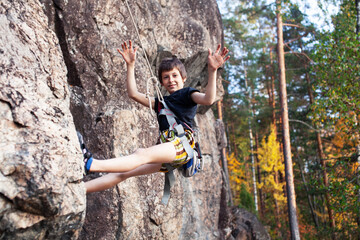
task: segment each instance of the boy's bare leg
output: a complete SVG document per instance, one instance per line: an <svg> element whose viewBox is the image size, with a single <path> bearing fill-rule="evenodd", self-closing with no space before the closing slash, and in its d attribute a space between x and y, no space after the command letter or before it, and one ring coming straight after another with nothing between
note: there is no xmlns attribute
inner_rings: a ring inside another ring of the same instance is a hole
<svg viewBox="0 0 360 240"><path fill-rule="evenodd" d="M131 177L149 174L154 173L159 171L161 167L160 163L156 164L146 164L139 167L131 171L120 173L110 173L95 179L85 182L86 192L89 193L93 192L102 191L112 187L121 182Z"/></svg>
<svg viewBox="0 0 360 240"><path fill-rule="evenodd" d="M132 154L127 156L105 160L98 160L94 159L92 163L90 168L90 172L127 172L137 168L142 165L146 164L155 163L171 163L175 159L176 155L176 150L172 142L168 142L161 144L157 145L147 148L143 149L139 149Z"/></svg>

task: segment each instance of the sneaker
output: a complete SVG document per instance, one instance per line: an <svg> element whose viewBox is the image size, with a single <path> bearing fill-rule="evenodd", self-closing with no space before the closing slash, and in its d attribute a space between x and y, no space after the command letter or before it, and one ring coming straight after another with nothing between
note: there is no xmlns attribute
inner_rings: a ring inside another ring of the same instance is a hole
<svg viewBox="0 0 360 240"><path fill-rule="evenodd" d="M92 155L92 154L86 147L84 142L83 137L80 132L77 131L77 135L79 140L81 150L83 154L84 159L83 159L85 171L85 175L87 175L88 174L93 160Z"/></svg>

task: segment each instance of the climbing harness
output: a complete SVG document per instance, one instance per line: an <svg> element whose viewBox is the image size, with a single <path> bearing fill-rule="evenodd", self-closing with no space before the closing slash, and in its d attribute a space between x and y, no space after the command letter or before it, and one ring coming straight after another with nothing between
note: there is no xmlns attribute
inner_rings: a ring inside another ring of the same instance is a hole
<svg viewBox="0 0 360 240"><path fill-rule="evenodd" d="M169 131L174 131L176 136L179 138L188 156L187 158L187 162L180 167L183 177L191 177L197 172L202 170L203 166L203 162L199 145L198 143L195 143L195 149L192 148L185 134L184 127L176 122L176 115L170 110L165 102L162 94L159 87L159 82L154 75L149 61L141 40L139 32L137 27L132 13L127 0L125 0L126 5L128 10L143 52L144 54L147 65L152 76L147 80L146 89L146 96L149 101L149 106L151 115L154 116L152 112L153 109L151 101L149 87L150 83L154 84L155 89L159 102L163 107L159 112L159 116L165 116L169 124ZM165 179L164 192L162 200L162 204L167 204L170 197L170 190L173 185L175 181L174 170L177 169L170 164L165 164L167 171L165 174Z"/></svg>
<svg viewBox="0 0 360 240"><path fill-rule="evenodd" d="M179 138L187 155L187 161L182 166L178 168L181 172L184 177L192 177L196 172L200 172L203 168L204 163L203 161L199 144L196 141L194 149L191 147L189 142L185 134L185 130L182 124L178 124L176 121L176 115L170 110L165 102L159 100L159 105L162 104L163 108L159 112L159 116L165 116L169 125L169 131L174 131L176 136ZM170 197L170 188L174 185L175 179L174 171L176 168L172 166L173 165L169 164L163 164L166 166L167 172L165 172L165 178L164 191L162 201L162 203L166 205Z"/></svg>

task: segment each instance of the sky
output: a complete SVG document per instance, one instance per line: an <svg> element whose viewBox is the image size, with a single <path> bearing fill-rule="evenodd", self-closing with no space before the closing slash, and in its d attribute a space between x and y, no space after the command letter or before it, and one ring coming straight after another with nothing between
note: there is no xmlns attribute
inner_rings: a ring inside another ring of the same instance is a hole
<svg viewBox="0 0 360 240"><path fill-rule="evenodd" d="M298 4L301 12L307 15L310 22L314 24L319 30L321 29L325 31L332 30L333 26L331 24L331 15L336 14L339 8L339 7L333 4L324 4L323 8L328 12L324 14L323 10L318 7L317 0L291 0L291 2ZM226 11L225 0L217 0L218 5L221 12L224 13L228 11ZM235 80L231 85L230 89L234 92L240 92L239 85ZM275 0L266 0L267 3L270 4L275 2ZM242 51L237 51L232 54L242 54ZM236 5L235 3L229 7L235 7ZM324 2L324 0L320 0L318 1Z"/></svg>
<svg viewBox="0 0 360 240"><path fill-rule="evenodd" d="M339 6L332 3L327 3L323 1L320 1L324 3L324 8L327 12L325 15L322 10L319 8L316 0L290 0L294 3L296 3L299 5L300 9L304 14L308 15L310 21L316 25L318 29L328 30L332 30L331 20L330 16L337 13ZM224 0L217 0L220 10L225 9L225 5ZM276 1L274 0L267 0L268 3L272 3Z"/></svg>
<svg viewBox="0 0 360 240"><path fill-rule="evenodd" d="M301 11L305 14L309 16L309 20L313 23L320 29L328 30L332 30L331 20L330 16L336 14L339 8L339 6L332 3L323 3L324 5L324 9L326 9L327 13L328 14L323 14L322 10L319 8L317 3L313 0L292 0L292 2L297 3L299 6Z"/></svg>

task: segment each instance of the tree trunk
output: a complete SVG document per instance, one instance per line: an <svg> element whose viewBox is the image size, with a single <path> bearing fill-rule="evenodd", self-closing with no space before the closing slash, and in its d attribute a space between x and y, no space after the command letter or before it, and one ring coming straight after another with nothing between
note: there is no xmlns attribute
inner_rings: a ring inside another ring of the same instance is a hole
<svg viewBox="0 0 360 240"><path fill-rule="evenodd" d="M328 189L329 186L327 172L326 168L325 155L323 151L322 143L322 139L320 133L321 132L316 132L316 139L317 143L318 155L320 159L320 163L323 169L322 173L323 175L323 179L325 187ZM326 190L325 194L326 204L329 218L329 222L331 229L335 229L335 220L333 216L333 211L331 207L329 194ZM311 89L311 85L310 78L308 73L306 73L306 79L308 87L308 92L310 103L312 105L314 101L313 96Z"/></svg>
<svg viewBox="0 0 360 240"><path fill-rule="evenodd" d="M273 54L272 50L273 50L271 47L270 52L270 59L271 77L271 83L270 88L272 100L271 104L272 114L272 123L274 126L275 135L277 136L277 132L276 117L276 109L275 92L275 76L273 68Z"/></svg>
<svg viewBox="0 0 360 240"><path fill-rule="evenodd" d="M298 163L300 171L301 176L305 190L307 196L309 207L310 207L311 215L315 224L316 228L319 229L319 224L317 215L315 214L314 207L312 203L311 196L309 193L309 191L306 180L303 170L302 163L301 165L301 160L298 154L297 155Z"/></svg>
<svg viewBox="0 0 360 240"><path fill-rule="evenodd" d="M265 213L265 206L264 195L262 190L260 187L259 192L259 206L261 218L263 218ZM261 172L260 167L258 155L256 153L256 157L257 169L257 178L259 185L262 181ZM256 152L258 151L259 143L259 136L257 132L255 134L255 146Z"/></svg>
<svg viewBox="0 0 360 240"><path fill-rule="evenodd" d="M231 140L229 141L232 145L231 149L232 147L232 152L233 152L235 156L239 156L238 155L236 143L236 138L235 134L230 134ZM229 132L231 133L235 133L234 121L232 121L231 123L230 121L229 128Z"/></svg>
<svg viewBox="0 0 360 240"><path fill-rule="evenodd" d="M356 0L355 2L356 6L357 19L356 26L356 31L357 37L359 40L360 36L360 0Z"/></svg>
<svg viewBox="0 0 360 240"><path fill-rule="evenodd" d="M252 127L250 117L249 120L249 134L250 140L251 154L252 172L253 187L254 191L254 195L255 209L257 213L258 211L258 205L257 188L256 173L255 168L254 151L253 140Z"/></svg>
<svg viewBox="0 0 360 240"><path fill-rule="evenodd" d="M360 142L357 146L357 161L358 165L357 170L359 174L360 172ZM357 214L357 219L358 229L360 229L360 207L359 207L357 212L358 216ZM358 174L357 181L358 186L360 186L360 177ZM358 190L358 201L360 204L360 190ZM360 232L358 238L359 240L360 238Z"/></svg>
<svg viewBox="0 0 360 240"><path fill-rule="evenodd" d="M221 161L224 173L225 173L225 179L228 190L229 202L230 200L230 205L233 206L232 194L231 191L229 179L229 175L227 162L226 153L226 149L225 147L220 150L221 154ZM217 105L218 109L218 116L221 121L223 120L222 113L222 101L220 100Z"/></svg>
<svg viewBox="0 0 360 240"><path fill-rule="evenodd" d="M249 133L250 143L250 150L251 158L252 170L252 174L254 197L255 207L257 213L258 211L258 205L257 188L256 175L255 166L253 140L252 126L251 121L253 117L252 106L252 97L251 90L249 90L250 86L249 88L247 82L247 77L246 66L244 66L245 84L246 89L248 97L250 113L251 113L251 118L249 115L248 120Z"/></svg>
<svg viewBox="0 0 360 240"><path fill-rule="evenodd" d="M356 0L355 2L356 6L357 17L356 30L357 38L359 41L360 37L360 0ZM358 167L358 172L360 172L360 143L358 143L357 147L357 151L358 157L357 155ZM357 224L358 224L360 230L360 208L358 208ZM358 202L360 202L360 189L358 192ZM358 185L360 185L360 177L358 177L357 182ZM359 233L358 239L360 239L360 235ZM360 140L359 138L358 140Z"/></svg>
<svg viewBox="0 0 360 240"><path fill-rule="evenodd" d="M275 208L276 214L275 218L277 222L277 227L279 231L278 232L278 236L281 237L281 232L282 228L280 218L280 210L278 202L279 201L275 198L274 197L275 203ZM274 171L274 180L277 186L278 186L279 182L279 173L278 171Z"/></svg>
<svg viewBox="0 0 360 240"><path fill-rule="evenodd" d="M287 95L286 85L285 66L284 52L283 33L283 29L282 18L280 13L281 7L281 0L276 0L277 33L278 47L278 58L280 81L280 87L281 105L282 124L283 140L284 148L285 172L287 194L288 206L289 221L290 225L291 239L299 240L300 236L297 216L296 207L296 198L294 184L293 169L291 153L290 135L289 126L288 116Z"/></svg>
<svg viewBox="0 0 360 240"><path fill-rule="evenodd" d="M320 157L320 162L323 169L322 171L324 184L326 188L327 190L329 186L327 172L326 167L325 156L323 152L322 141L319 131L316 134L318 152ZM333 210L331 209L330 198L328 191L325 192L326 205L328 213L329 219L329 223L331 228L334 229L335 227L335 220L333 216Z"/></svg>

